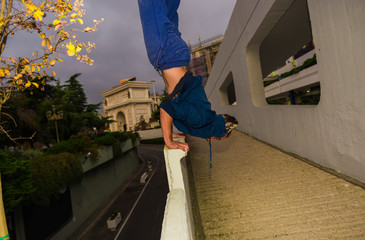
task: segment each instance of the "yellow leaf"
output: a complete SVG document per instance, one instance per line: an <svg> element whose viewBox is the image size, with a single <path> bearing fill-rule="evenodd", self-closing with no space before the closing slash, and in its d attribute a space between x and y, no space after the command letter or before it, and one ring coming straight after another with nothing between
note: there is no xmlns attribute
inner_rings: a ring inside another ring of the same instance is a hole
<svg viewBox="0 0 365 240"><path fill-rule="evenodd" d="M76 18L77 17L77 13L73 13L69 16L72 18Z"/></svg>
<svg viewBox="0 0 365 240"><path fill-rule="evenodd" d="M35 72L35 67L33 65L31 68L32 73L33 72Z"/></svg>
<svg viewBox="0 0 365 240"><path fill-rule="evenodd" d="M56 59L60 62L63 63L63 60L61 59Z"/></svg>
<svg viewBox="0 0 365 240"><path fill-rule="evenodd" d="M37 89L39 86L39 84L35 82L32 82L32 83Z"/></svg>
<svg viewBox="0 0 365 240"><path fill-rule="evenodd" d="M77 19L78 22L82 25L83 25L83 20L81 19Z"/></svg>
<svg viewBox="0 0 365 240"><path fill-rule="evenodd" d="M10 71L8 69L4 69L4 73L7 75L10 75Z"/></svg>
<svg viewBox="0 0 365 240"><path fill-rule="evenodd" d="M74 56L76 54L75 47L72 43L70 43L67 45L68 51L67 52L68 56Z"/></svg>
<svg viewBox="0 0 365 240"><path fill-rule="evenodd" d="M53 21L53 25L55 26L59 24L60 24L60 20L57 19Z"/></svg>
<svg viewBox="0 0 365 240"><path fill-rule="evenodd" d="M56 31L63 25L60 24L56 26L54 30Z"/></svg>
<svg viewBox="0 0 365 240"><path fill-rule="evenodd" d="M33 57L36 53L36 52L35 50L32 54Z"/></svg>
<svg viewBox="0 0 365 240"><path fill-rule="evenodd" d="M27 88L31 86L31 82L29 80L25 85L26 89Z"/></svg>
<svg viewBox="0 0 365 240"><path fill-rule="evenodd" d="M41 43L41 44L44 48L47 44L47 41L45 40L44 39Z"/></svg>
<svg viewBox="0 0 365 240"><path fill-rule="evenodd" d="M37 9L33 15L34 18L39 21L42 21L42 18L44 14L41 10L38 9L38 11Z"/></svg>
<svg viewBox="0 0 365 240"><path fill-rule="evenodd" d="M22 74L19 74L15 76L14 79L15 80L17 80L22 77Z"/></svg>
<svg viewBox="0 0 365 240"><path fill-rule="evenodd" d="M75 19L71 19L70 22L71 23L73 23L77 21Z"/></svg>
<svg viewBox="0 0 365 240"><path fill-rule="evenodd" d="M4 71L2 70L4 69L0 69L0 77L4 77L5 75Z"/></svg>
<svg viewBox="0 0 365 240"><path fill-rule="evenodd" d="M40 38L44 39L46 36L46 34L42 33L39 34Z"/></svg>
<svg viewBox="0 0 365 240"><path fill-rule="evenodd" d="M77 53L81 51L82 49L79 45L75 48L77 49L75 50Z"/></svg>
<svg viewBox="0 0 365 240"><path fill-rule="evenodd" d="M49 62L52 67L55 63L57 61L54 59L53 59Z"/></svg>
<svg viewBox="0 0 365 240"><path fill-rule="evenodd" d="M56 76L56 74L53 70L52 73L55 78Z"/></svg>

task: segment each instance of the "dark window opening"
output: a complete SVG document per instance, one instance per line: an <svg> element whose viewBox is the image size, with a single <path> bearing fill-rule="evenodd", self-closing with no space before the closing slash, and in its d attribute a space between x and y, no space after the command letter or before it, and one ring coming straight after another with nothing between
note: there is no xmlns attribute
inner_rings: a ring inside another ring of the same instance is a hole
<svg viewBox="0 0 365 240"><path fill-rule="evenodd" d="M224 105L237 105L236 98L235 87L234 85L233 74L230 72L226 79L220 88L220 94L221 104Z"/></svg>

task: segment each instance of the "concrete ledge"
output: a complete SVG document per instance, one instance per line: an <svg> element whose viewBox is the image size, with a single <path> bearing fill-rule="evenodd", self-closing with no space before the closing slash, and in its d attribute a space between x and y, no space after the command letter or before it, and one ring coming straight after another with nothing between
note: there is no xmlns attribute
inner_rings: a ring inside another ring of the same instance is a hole
<svg viewBox="0 0 365 240"><path fill-rule="evenodd" d="M167 197L167 199L161 235L161 240L169 240L173 239L184 240L190 240L194 239L194 228L192 210L189 191L188 177L185 158L188 153L181 150L175 149L167 149L165 146L164 152L166 167L166 169L170 191Z"/></svg>
<svg viewBox="0 0 365 240"><path fill-rule="evenodd" d="M173 189L168 193L163 224L161 236L161 239L177 239L181 240L192 239L192 233L190 225L189 214L187 204L187 200L185 192L183 189Z"/></svg>
<svg viewBox="0 0 365 240"><path fill-rule="evenodd" d="M138 131L139 137L140 135L141 140L146 140L151 139L162 138L162 133L161 128L157 128L159 129L152 129L148 130Z"/></svg>

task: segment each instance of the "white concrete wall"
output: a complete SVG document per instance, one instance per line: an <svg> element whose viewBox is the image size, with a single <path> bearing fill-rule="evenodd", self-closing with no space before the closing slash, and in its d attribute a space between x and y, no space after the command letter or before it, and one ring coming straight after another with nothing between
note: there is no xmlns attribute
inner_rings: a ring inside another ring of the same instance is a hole
<svg viewBox="0 0 365 240"><path fill-rule="evenodd" d="M365 183L365 125L365 78L364 69L361 59L365 54L365 0L308 0L308 6L313 38L316 48L318 71L321 88L321 96L320 103L315 106L278 106L268 105L265 100L262 82L263 77L261 71L259 53L260 44L292 2L292 0L252 0L237 2L222 44L206 87L208 97L212 104L212 108L219 113L227 113L236 116L239 122L238 129L276 146L286 151L291 152L330 168L334 169ZM236 92L237 106L222 105L219 98L219 89L230 72L232 72Z"/></svg>
<svg viewBox="0 0 365 240"><path fill-rule="evenodd" d="M164 150L164 154L170 193L168 193L166 204L164 217L161 234L161 240L194 240L194 232L193 217L189 187L185 155L188 153L178 149L167 149L165 146Z"/></svg>
<svg viewBox="0 0 365 240"><path fill-rule="evenodd" d="M162 134L161 128L157 129L152 129L148 130L138 131L139 137L140 135L141 140L145 140L152 139L161 138L163 137Z"/></svg>

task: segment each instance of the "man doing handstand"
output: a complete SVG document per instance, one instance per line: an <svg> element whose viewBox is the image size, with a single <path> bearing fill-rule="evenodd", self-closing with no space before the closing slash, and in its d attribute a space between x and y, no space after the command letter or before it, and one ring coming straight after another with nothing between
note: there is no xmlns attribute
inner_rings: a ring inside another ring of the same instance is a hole
<svg viewBox="0 0 365 240"><path fill-rule="evenodd" d="M172 132L172 123L181 132L194 136L212 140L226 138L238 123L235 118L227 115L217 115L215 111L211 110L211 105L207 99L202 83L202 78L199 76L194 76L188 71L187 67L190 61L190 51L189 47L181 37L178 27L178 17L177 10L181 0L138 0L139 8L145 43L149 60L157 71L161 71L168 94L166 102L161 103L160 108L160 122L165 143L168 148L188 151L189 147L187 143L173 141L173 137L180 136Z"/></svg>

